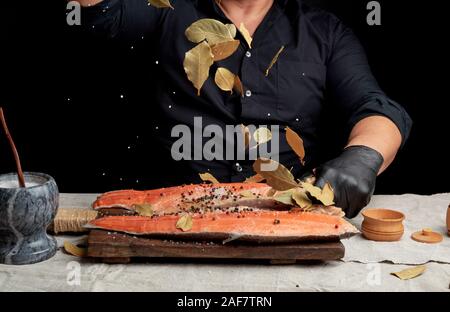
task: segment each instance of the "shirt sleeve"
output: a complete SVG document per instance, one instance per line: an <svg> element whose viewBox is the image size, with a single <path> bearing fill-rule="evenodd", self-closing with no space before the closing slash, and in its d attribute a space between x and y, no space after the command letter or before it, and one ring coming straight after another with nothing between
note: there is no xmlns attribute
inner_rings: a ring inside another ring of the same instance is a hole
<svg viewBox="0 0 450 312"><path fill-rule="evenodd" d="M125 41L130 41L143 36L152 35L156 33L163 15L168 9L158 9L149 5L148 0L105 0L93 6L83 8L82 13L82 25L91 32L99 36L110 38L118 38Z"/></svg>
<svg viewBox="0 0 450 312"><path fill-rule="evenodd" d="M412 124L411 118L402 106L391 99L382 91L372 73L370 69L364 49L352 30L342 24L339 20L334 28L330 41L332 47L330 56L327 65L327 87L333 104L338 105L338 109L346 118L349 132L357 122L367 117L377 115L387 117L396 124L402 135L402 147L409 135Z"/></svg>

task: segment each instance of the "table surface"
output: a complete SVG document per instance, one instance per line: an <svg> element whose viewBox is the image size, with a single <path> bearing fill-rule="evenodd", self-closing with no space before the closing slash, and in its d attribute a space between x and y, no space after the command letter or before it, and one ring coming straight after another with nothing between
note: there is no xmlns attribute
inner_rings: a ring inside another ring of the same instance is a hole
<svg viewBox="0 0 450 312"><path fill-rule="evenodd" d="M0 291L7 291L449 291L450 275L450 253L447 261L426 261L427 270L423 275L411 280L403 281L390 274L410 267L412 265L398 264L394 261L373 261L347 260L318 263L287 265L273 265L257 262L196 262L185 260L163 260L110 265L86 258L81 259L64 253L61 248L53 258L38 264L19 266L0 265ZM94 194L61 194L60 206L66 208L88 208L96 195ZM441 194L436 197L411 195L401 195L417 199L446 200L450 204L450 194ZM59 247L66 240L77 241L82 236L57 236ZM394 196L375 195L373 201L394 201ZM371 257L365 254L364 259ZM448 236L444 240L450 240Z"/></svg>

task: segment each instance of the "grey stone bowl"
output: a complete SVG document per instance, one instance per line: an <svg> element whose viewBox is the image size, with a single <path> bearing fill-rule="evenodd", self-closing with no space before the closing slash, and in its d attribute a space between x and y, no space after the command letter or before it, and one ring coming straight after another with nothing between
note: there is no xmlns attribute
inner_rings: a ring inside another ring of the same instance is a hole
<svg viewBox="0 0 450 312"><path fill-rule="evenodd" d="M57 247L56 240L46 234L46 229L53 220L56 214L59 202L59 195L58 188L54 179L48 175L40 173L33 173L29 172L24 174L26 184L25 188L18 188L17 175L14 173L0 175L0 263L17 265L34 263L46 260L50 258L56 253Z"/></svg>

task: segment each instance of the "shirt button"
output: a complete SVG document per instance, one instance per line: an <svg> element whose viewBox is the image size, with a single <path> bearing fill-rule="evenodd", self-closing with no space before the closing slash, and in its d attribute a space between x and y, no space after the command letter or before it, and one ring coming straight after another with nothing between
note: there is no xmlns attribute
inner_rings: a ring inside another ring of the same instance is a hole
<svg viewBox="0 0 450 312"><path fill-rule="evenodd" d="M245 94L247 97L251 97L252 93L250 90L247 90L245 93Z"/></svg>
<svg viewBox="0 0 450 312"><path fill-rule="evenodd" d="M246 57L250 58L252 55L250 51L248 51L245 53Z"/></svg>

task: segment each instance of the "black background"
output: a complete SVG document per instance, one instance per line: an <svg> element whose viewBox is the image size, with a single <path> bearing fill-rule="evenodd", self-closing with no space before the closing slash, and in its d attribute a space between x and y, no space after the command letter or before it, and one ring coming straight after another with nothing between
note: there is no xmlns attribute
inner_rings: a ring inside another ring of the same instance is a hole
<svg viewBox="0 0 450 312"><path fill-rule="evenodd" d="M1 4L0 19L2 58L0 104L5 107L10 127L19 149L25 171L45 172L55 177L62 192L101 192L118 188L133 188L142 189L156 187L164 178L164 171L170 171L169 167L162 166L157 147L152 142L152 81L157 78L156 57L145 47L150 44L144 40L122 46L91 39L80 32L77 26L67 26L65 12L66 0L52 1L10 1ZM447 112L449 87L447 65L449 32L444 1L415 2L402 0L380 1L382 9L382 26L368 26L366 22L366 1L360 0L309 0L335 13L354 29L365 47L374 73L385 92L407 109L415 122L409 141L394 164L378 180L377 193L411 193L426 194L450 191L448 177L450 167L446 148L450 132ZM0 138L0 173L14 171L14 164L5 140Z"/></svg>

